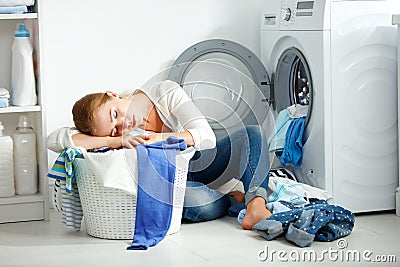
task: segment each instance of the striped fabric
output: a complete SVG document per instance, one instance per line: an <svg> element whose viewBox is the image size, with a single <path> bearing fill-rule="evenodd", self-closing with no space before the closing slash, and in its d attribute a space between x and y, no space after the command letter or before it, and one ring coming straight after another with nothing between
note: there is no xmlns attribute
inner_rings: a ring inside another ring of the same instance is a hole
<svg viewBox="0 0 400 267"><path fill-rule="evenodd" d="M298 181L297 180L294 174L289 170L285 168L279 168L275 169L270 169L269 174L270 179L272 177L286 178L294 181Z"/></svg>
<svg viewBox="0 0 400 267"><path fill-rule="evenodd" d="M72 195L66 195L66 186L65 181L60 181L61 194L62 210L62 223L68 228L78 231L81 227L81 222L83 217L83 213L79 195L78 188L75 181L72 185Z"/></svg>
<svg viewBox="0 0 400 267"><path fill-rule="evenodd" d="M77 185L74 177L73 162L76 156L82 154L82 151L78 148L65 148L58 157L49 172L47 177L55 179L52 195L53 205L55 209L62 212L62 223L68 228L75 230L80 230L81 226L81 222L83 215L79 194Z"/></svg>
<svg viewBox="0 0 400 267"><path fill-rule="evenodd" d="M84 152L79 148L65 148L60 154L56 160L52 167L49 171L47 176L50 178L61 180L65 181L66 187L66 193L71 196L72 192L72 185L74 178L73 162L76 156L80 155Z"/></svg>

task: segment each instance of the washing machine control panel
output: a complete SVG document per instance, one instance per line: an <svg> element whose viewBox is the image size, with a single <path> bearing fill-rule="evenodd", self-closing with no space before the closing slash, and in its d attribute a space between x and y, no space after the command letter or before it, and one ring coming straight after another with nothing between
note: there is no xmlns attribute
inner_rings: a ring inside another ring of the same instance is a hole
<svg viewBox="0 0 400 267"><path fill-rule="evenodd" d="M296 17L309 17L313 16L314 6L314 1L285 1L282 3L281 14L281 22L291 22L295 23Z"/></svg>
<svg viewBox="0 0 400 267"><path fill-rule="evenodd" d="M322 28L324 23L324 15L326 0L282 0L280 9L280 13L279 24L280 30L313 30L317 30Z"/></svg>

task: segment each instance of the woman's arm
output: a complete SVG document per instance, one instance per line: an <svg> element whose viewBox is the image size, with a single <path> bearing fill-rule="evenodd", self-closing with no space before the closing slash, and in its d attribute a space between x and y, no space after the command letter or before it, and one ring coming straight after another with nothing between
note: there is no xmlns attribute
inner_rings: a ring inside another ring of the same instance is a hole
<svg viewBox="0 0 400 267"><path fill-rule="evenodd" d="M80 146L86 149L101 148L101 147L122 148L120 147L132 148L139 144L144 144L149 139L149 135L145 134L139 134L134 136L130 135L121 136L113 137L99 137L83 134L74 128L67 127L63 127L54 131L48 136L47 141L48 149L60 154L64 148Z"/></svg>
<svg viewBox="0 0 400 267"><path fill-rule="evenodd" d="M109 136L104 137L100 137L88 135L82 133L79 133L72 135L72 140L75 145L75 146L79 146L84 148L87 149L99 148L103 147L118 148L122 147L122 137L120 136L113 137Z"/></svg>
<svg viewBox="0 0 400 267"><path fill-rule="evenodd" d="M214 132L205 118L200 111L182 88L175 82L167 80L155 86L159 86L158 91L160 93L159 104L161 106L167 107L168 110L164 110L165 114L163 114L166 119L173 121L175 117L180 124L181 129L174 129L179 131L171 134L175 136L178 135L185 140L188 146L193 145L196 150L210 149L216 146L216 138Z"/></svg>
<svg viewBox="0 0 400 267"><path fill-rule="evenodd" d="M140 144L145 144L150 138L148 134L134 135L134 136L129 134L121 136L117 136L113 137L109 136L102 137L86 135L86 134L79 133L73 135L72 138L73 141L76 146L80 146L86 149L91 149L95 148L108 147L116 149L124 147L125 148L133 148Z"/></svg>

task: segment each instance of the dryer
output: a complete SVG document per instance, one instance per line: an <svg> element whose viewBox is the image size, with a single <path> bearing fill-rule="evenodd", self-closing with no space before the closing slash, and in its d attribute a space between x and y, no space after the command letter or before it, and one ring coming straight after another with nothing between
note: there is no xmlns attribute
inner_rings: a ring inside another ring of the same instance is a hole
<svg viewBox="0 0 400 267"><path fill-rule="evenodd" d="M395 209L395 191L398 181L397 135L396 36L395 28L391 24L391 14L400 11L400 1L372 0L321 0L315 1L283 0L271 0L266 3L261 25L261 59L273 79L274 106L277 112L293 104L308 105L308 111L304 139L303 162L301 166L292 170L300 181L326 190L332 194L336 204L341 205L355 212Z"/></svg>

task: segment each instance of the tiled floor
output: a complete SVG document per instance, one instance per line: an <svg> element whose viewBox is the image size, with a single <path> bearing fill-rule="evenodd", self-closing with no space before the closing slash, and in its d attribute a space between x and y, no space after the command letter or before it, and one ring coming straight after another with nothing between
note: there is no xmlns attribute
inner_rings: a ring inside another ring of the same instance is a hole
<svg viewBox="0 0 400 267"><path fill-rule="evenodd" d="M311 247L301 249L287 241L282 237L272 241L267 241L259 236L255 231L243 231L234 218L227 217L214 221L195 224L183 224L179 233L167 237L156 246L146 251L127 251L126 247L130 244L129 240L119 241L94 238L87 235L85 229L79 232L73 232L63 227L60 221L60 215L52 210L50 221L25 222L21 223L0 224L0 267L23 266L36 266L40 267L53 266L116 266L141 266L145 267L158 266L186 266L190 267L201 266L227 266L231 267L240 266L280 266L285 261L292 264L295 260L296 266L305 266L310 264L310 260L316 264L340 265L338 264L373 266L397 266L400 261L400 218L392 212L356 215L356 225L351 235L338 242L314 242ZM393 261L395 256L396 263L372 262L379 257L388 261ZM361 256L358 264L357 255ZM342 249L337 246L346 245ZM371 262L366 261L371 258Z"/></svg>

